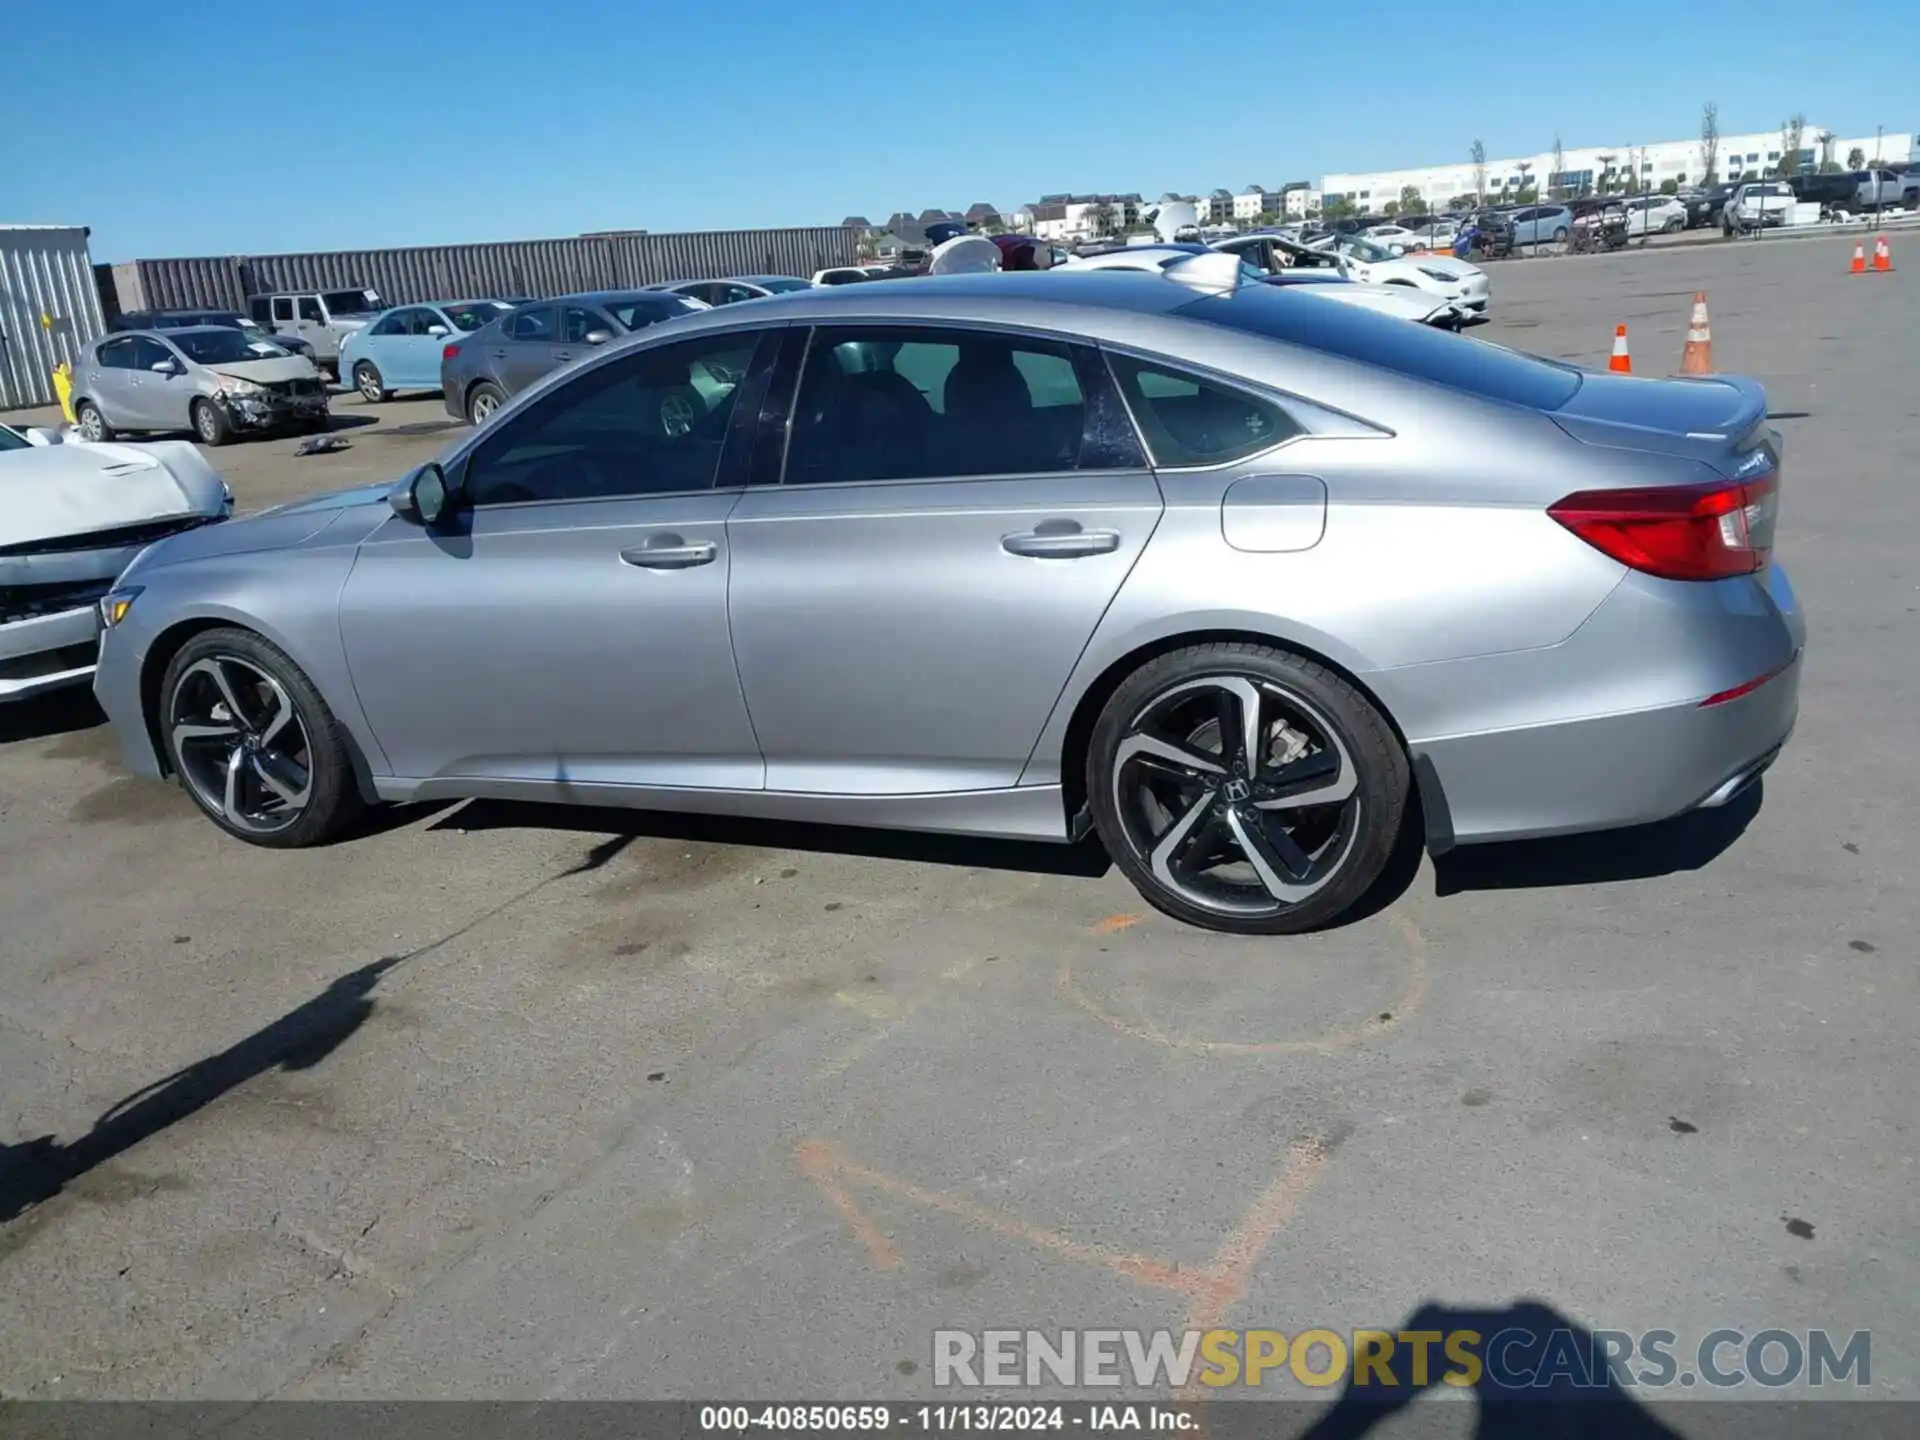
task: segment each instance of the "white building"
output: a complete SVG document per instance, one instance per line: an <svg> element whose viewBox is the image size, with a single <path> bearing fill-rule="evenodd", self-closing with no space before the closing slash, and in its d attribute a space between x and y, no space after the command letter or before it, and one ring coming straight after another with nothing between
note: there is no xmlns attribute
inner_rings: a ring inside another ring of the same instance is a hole
<svg viewBox="0 0 1920 1440"><path fill-rule="evenodd" d="M1323 191L1312 189L1297 189L1287 192L1284 198L1284 216L1294 219L1316 217L1321 213L1323 201Z"/></svg>
<svg viewBox="0 0 1920 1440"><path fill-rule="evenodd" d="M1101 234L1103 227L1111 234L1117 235L1138 222L1142 199L1138 193L1122 194L1057 194L1044 196L1036 203L1022 208L1031 216L1031 232L1036 238L1056 242L1071 242L1091 239Z"/></svg>
<svg viewBox="0 0 1920 1440"><path fill-rule="evenodd" d="M1403 204L1409 190L1433 210L1444 209L1457 198L1481 195L1493 202L1533 187L1562 197L1599 191L1603 178L1615 189L1657 190L1670 181L1677 185L1702 182L1706 168L1702 142L1696 138L1639 145L1564 148L1557 173L1551 151L1516 157L1489 158L1484 167L1484 183L1471 162L1380 172L1327 174L1322 187L1326 200L1346 199L1361 211L1380 212L1388 203ZM1800 163L1810 169L1829 158L1844 168L1856 148L1866 165L1907 161L1920 138L1896 132L1880 137L1826 139L1827 132L1809 124L1803 132ZM1772 173L1782 160L1783 136L1775 131L1720 136L1715 168L1718 179L1730 181Z"/></svg>

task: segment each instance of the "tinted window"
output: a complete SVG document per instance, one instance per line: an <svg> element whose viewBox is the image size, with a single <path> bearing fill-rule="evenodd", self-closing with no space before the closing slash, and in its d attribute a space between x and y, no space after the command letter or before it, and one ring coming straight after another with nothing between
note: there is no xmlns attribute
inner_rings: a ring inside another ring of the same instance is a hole
<svg viewBox="0 0 1920 1440"><path fill-rule="evenodd" d="M1115 354L1110 357L1112 369L1157 466L1168 467L1224 464L1254 455L1302 432L1301 428L1275 403L1185 372Z"/></svg>
<svg viewBox="0 0 1920 1440"><path fill-rule="evenodd" d="M773 278L757 282L763 289L771 293L784 293L814 288L810 281L794 278Z"/></svg>
<svg viewBox="0 0 1920 1440"><path fill-rule="evenodd" d="M369 316L384 308L377 296L362 290L324 291L322 297L329 313L336 316Z"/></svg>
<svg viewBox="0 0 1920 1440"><path fill-rule="evenodd" d="M538 342L551 342L554 334L554 314L551 309L542 307L519 312L510 318L505 327L507 338L519 341Z"/></svg>
<svg viewBox="0 0 1920 1440"><path fill-rule="evenodd" d="M785 482L795 484L1073 471L1078 467L1085 427L1085 404L1070 348L1049 341L947 330L831 327L815 330L803 372L788 454Z"/></svg>
<svg viewBox="0 0 1920 1440"><path fill-rule="evenodd" d="M698 306L689 302L687 297L677 294L654 294L609 302L605 307L624 329L631 331L641 329L665 319L697 310Z"/></svg>
<svg viewBox="0 0 1920 1440"><path fill-rule="evenodd" d="M465 474L466 493L475 506L702 490L714 483L740 378L747 372L760 337L756 332L703 337L626 356L577 375L501 426L471 455Z"/></svg>
<svg viewBox="0 0 1920 1440"><path fill-rule="evenodd" d="M1276 287L1246 287L1229 297L1209 298L1181 307L1186 316L1302 346L1490 399L1546 410L1563 406L1581 386L1578 371L1495 344Z"/></svg>
<svg viewBox="0 0 1920 1440"><path fill-rule="evenodd" d="M306 321L320 323L325 320L318 300L313 297L300 297L297 302L299 319Z"/></svg>
<svg viewBox="0 0 1920 1440"><path fill-rule="evenodd" d="M252 297L249 302L250 314L258 321L265 323L273 318L271 301L266 297Z"/></svg>
<svg viewBox="0 0 1920 1440"><path fill-rule="evenodd" d="M271 302L271 319L280 322L291 322L294 318L294 308L292 300L286 297L276 297Z"/></svg>
<svg viewBox="0 0 1920 1440"><path fill-rule="evenodd" d="M178 361L171 351L159 342L148 338L134 340L132 359L133 369L149 370L154 365L170 362L178 366Z"/></svg>
<svg viewBox="0 0 1920 1440"><path fill-rule="evenodd" d="M448 306L445 310L446 315L460 333L471 333L512 309L506 302L488 301L473 304Z"/></svg>
<svg viewBox="0 0 1920 1440"><path fill-rule="evenodd" d="M134 368L136 340L122 339L104 343L96 349L96 360L104 368L126 369Z"/></svg>
<svg viewBox="0 0 1920 1440"><path fill-rule="evenodd" d="M606 321L592 311L576 307L567 307L562 313L562 338L566 344L583 344L588 334L597 331L606 332L609 328Z"/></svg>

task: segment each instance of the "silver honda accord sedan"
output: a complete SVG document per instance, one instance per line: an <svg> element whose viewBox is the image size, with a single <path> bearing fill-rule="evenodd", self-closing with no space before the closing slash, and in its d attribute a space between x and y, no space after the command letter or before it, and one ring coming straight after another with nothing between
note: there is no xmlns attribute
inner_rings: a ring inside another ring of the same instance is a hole
<svg viewBox="0 0 1920 1440"><path fill-rule="evenodd" d="M175 776L218 827L256 845L306 846L336 835L367 804L460 797L533 799L1101 844L1152 905L1195 925L1262 935L1320 927L1352 908L1383 871L1417 785L1429 848L1627 826L1726 802L1770 764L1794 725L1804 621L1773 548L1781 453L1760 386L1738 378L1657 380L1576 369L1285 288L1246 285L1203 256L1155 275L999 274L820 289L670 320L546 379L434 462L393 483L312 500L164 540L141 554L109 597L96 688L136 772Z"/></svg>

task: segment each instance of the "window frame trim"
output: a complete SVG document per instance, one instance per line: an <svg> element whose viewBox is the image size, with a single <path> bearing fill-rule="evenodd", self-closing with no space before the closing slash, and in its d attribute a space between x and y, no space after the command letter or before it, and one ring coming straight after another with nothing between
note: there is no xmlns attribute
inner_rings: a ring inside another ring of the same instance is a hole
<svg viewBox="0 0 1920 1440"><path fill-rule="evenodd" d="M831 481L792 486L796 490L821 490L879 486L1010 482L1051 479L1092 474L1153 474L1151 455L1114 376L1101 357L1099 344L1083 336L1004 322L967 319L884 316L856 319L790 321L790 328L805 332L786 397L786 414L781 424L778 478L751 487L764 490L787 489L791 441L798 402L815 349L815 335L821 330L948 330L965 333L992 334L1057 346L1066 350L1082 393L1083 428L1081 442L1083 451L1086 443L1084 415L1097 397L1086 392L1090 368L1079 352L1097 364L1097 375L1131 427L1141 464L1038 471L1014 471L988 475L948 475Z"/></svg>

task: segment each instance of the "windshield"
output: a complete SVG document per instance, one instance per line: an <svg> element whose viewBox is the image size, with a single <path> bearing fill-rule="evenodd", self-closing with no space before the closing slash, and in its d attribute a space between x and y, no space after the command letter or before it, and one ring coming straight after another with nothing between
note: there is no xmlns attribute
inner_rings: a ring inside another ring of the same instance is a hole
<svg viewBox="0 0 1920 1440"><path fill-rule="evenodd" d="M514 307L502 301L487 301L470 304L444 306L442 311L461 333L472 333L499 316L510 312Z"/></svg>
<svg viewBox="0 0 1920 1440"><path fill-rule="evenodd" d="M169 338L176 347L193 361L202 365L215 365L261 359L254 342L237 329L213 330L172 332Z"/></svg>
<svg viewBox="0 0 1920 1440"><path fill-rule="evenodd" d="M0 426L0 452L29 448L29 442L22 436L7 427Z"/></svg>
<svg viewBox="0 0 1920 1440"><path fill-rule="evenodd" d="M1354 307L1336 306L1337 316L1329 314L1329 302L1290 293L1286 287L1257 286L1226 297L1203 299L1181 308L1180 314L1340 357L1477 396L1542 410L1556 410L1568 402L1581 387L1577 370L1484 341Z"/></svg>
<svg viewBox="0 0 1920 1440"><path fill-rule="evenodd" d="M1367 238L1358 236L1348 236L1336 241L1336 249L1365 263L1378 263L1395 258L1389 248Z"/></svg>
<svg viewBox="0 0 1920 1440"><path fill-rule="evenodd" d="M770 293L782 293L813 288L811 281L795 278L773 278L753 282Z"/></svg>
<svg viewBox="0 0 1920 1440"><path fill-rule="evenodd" d="M353 290L322 292L321 298L328 313L333 316L373 316L386 308L384 302L373 291Z"/></svg>
<svg viewBox="0 0 1920 1440"><path fill-rule="evenodd" d="M708 307L701 302L672 294L655 293L644 296L631 297L607 303L603 307L626 330L633 331L672 317Z"/></svg>

